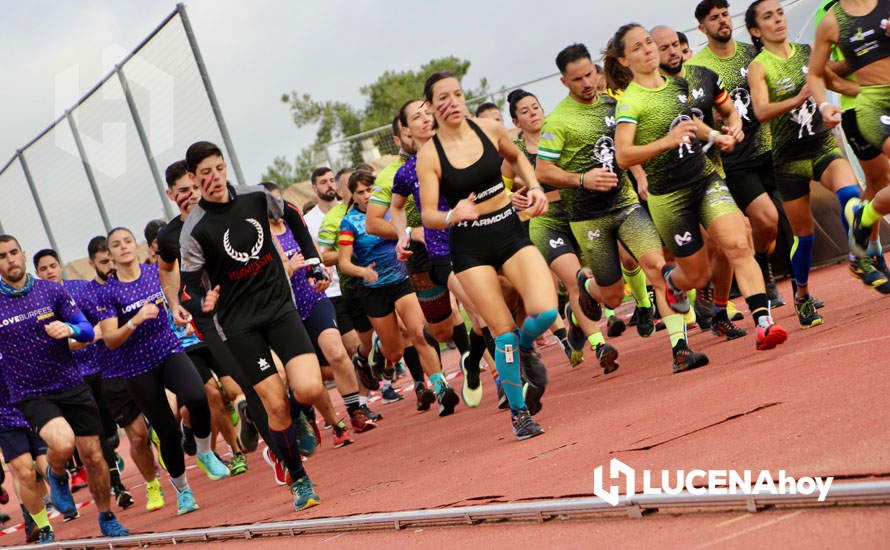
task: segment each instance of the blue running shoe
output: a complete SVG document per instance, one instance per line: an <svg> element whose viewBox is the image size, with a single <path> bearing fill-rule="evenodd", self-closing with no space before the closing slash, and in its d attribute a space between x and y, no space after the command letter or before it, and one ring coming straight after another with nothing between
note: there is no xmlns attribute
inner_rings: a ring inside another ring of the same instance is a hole
<svg viewBox="0 0 890 550"><path fill-rule="evenodd" d="M305 475L297 480L291 486L295 511L301 511L319 504L320 500L318 496L314 491L314 486L309 477Z"/></svg>
<svg viewBox="0 0 890 550"><path fill-rule="evenodd" d="M211 451L209 451L197 456L196 460L198 467L206 474L208 478L215 481L229 476L230 474L229 470L219 459L216 454Z"/></svg>
<svg viewBox="0 0 890 550"><path fill-rule="evenodd" d="M177 515L183 515L198 510L199 507L194 498L193 492L189 486L182 491L178 491L177 504Z"/></svg>
<svg viewBox="0 0 890 550"><path fill-rule="evenodd" d="M46 544L54 542L54 532L51 526L48 525L39 529L38 536L38 544Z"/></svg>
<svg viewBox="0 0 890 550"><path fill-rule="evenodd" d="M108 537L124 537L130 535L130 531L119 522L113 513L114 512L99 512L99 524L102 535Z"/></svg>
<svg viewBox="0 0 890 550"><path fill-rule="evenodd" d="M76 505L69 487L69 475L66 470L64 477L59 478L53 474L51 467L47 466L45 477L50 486L50 494L52 502L55 508L64 516L65 520L77 518L78 514Z"/></svg>
<svg viewBox="0 0 890 550"><path fill-rule="evenodd" d="M315 452L318 443L311 425L305 414L301 411L298 416L292 419L297 423L298 441L298 450L301 455L305 457L311 456Z"/></svg>

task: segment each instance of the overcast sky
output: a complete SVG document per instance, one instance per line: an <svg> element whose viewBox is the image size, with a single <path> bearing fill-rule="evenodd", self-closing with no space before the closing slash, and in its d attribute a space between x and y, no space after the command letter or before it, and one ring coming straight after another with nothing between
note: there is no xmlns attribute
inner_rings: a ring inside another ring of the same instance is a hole
<svg viewBox="0 0 890 550"><path fill-rule="evenodd" d="M471 88L485 75L494 90L555 72L554 58L559 49L573 41L584 41L593 52L598 51L617 26L633 19L648 27L664 23L681 29L693 26L695 0L591 0L484 2L466 0L405 2L356 0L276 1L193 0L186 6L248 182L257 180L275 155L293 158L299 150L313 142L314 128L297 129L279 96L290 89L309 93L317 99L343 100L361 107L363 98L357 90L387 70L414 69L432 58L453 55L473 62L466 82ZM54 118L54 82L57 75L77 66L81 94L103 76L102 52L111 44L130 50L174 8L174 3L152 0L128 1L31 1L22 3L6 0L0 46L6 54L0 68L0 121L0 164L4 162ZM533 88L548 110L565 94L555 79ZM135 228L146 220L132 220ZM804 0L799 3L813 5L815 0Z"/></svg>

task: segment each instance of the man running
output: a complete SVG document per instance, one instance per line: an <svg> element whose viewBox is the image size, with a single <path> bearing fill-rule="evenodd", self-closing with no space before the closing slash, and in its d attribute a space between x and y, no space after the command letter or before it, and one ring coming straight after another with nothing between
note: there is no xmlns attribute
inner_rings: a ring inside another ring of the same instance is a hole
<svg viewBox="0 0 890 550"><path fill-rule="evenodd" d="M301 463L297 440L310 438L306 419L299 413L295 419L288 402L287 387L278 375L270 349L274 350L284 365L288 384L296 399L302 403L311 404L321 400L325 390L311 341L296 309L285 269L267 218L284 218L292 230L305 258L318 258L318 253L299 212L272 197L260 187L235 187L228 184L226 164L220 149L210 142L196 142L186 152L189 175L200 184L202 199L185 220L180 240L182 283L188 288L200 288L205 275L211 284L202 308L205 314L213 314L241 366L263 403L269 418L269 435L278 455L283 458L292 478L291 490L295 509L299 511L318 504L319 498ZM309 275L314 279L326 277L319 265Z"/></svg>
<svg viewBox="0 0 890 550"><path fill-rule="evenodd" d="M47 444L48 467L44 475L50 484L53 503L62 514L76 513L76 507L68 485L68 476L65 465L76 446L88 471L89 489L97 507L100 530L104 536L128 536L130 531L120 524L110 508L110 486L108 469L103 459L99 438L102 428L94 398L82 379L69 349L69 339L82 343L91 343L95 337L93 328L61 285L37 279L26 272L26 258L17 239L10 235L0 235L0 371L8 387L10 403L19 409L32 428Z"/></svg>

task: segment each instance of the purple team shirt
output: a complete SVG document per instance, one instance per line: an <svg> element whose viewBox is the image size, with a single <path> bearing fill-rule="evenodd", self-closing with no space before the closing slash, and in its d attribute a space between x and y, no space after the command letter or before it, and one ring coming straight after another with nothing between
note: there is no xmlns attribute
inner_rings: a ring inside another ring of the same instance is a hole
<svg viewBox="0 0 890 550"><path fill-rule="evenodd" d="M29 425L22 413L15 407L11 405L8 391L4 379L0 375L0 430L10 430L23 428L28 429Z"/></svg>
<svg viewBox="0 0 890 550"><path fill-rule="evenodd" d="M17 403L28 397L66 390L82 384L82 378L65 339L59 340L50 337L43 327L55 320L74 323L82 315L76 303L59 283L36 279L30 292L22 296L8 296L0 294L0 369L8 387L10 403Z"/></svg>
<svg viewBox="0 0 890 550"><path fill-rule="evenodd" d="M88 282L94 301L87 306L81 306L82 311L89 322L95 326L102 320L99 314L102 307L99 302L105 285L93 279ZM115 358L117 351L109 349L103 340L99 340L90 347L95 348L96 360L98 367L104 378L106 372L113 368L116 362Z"/></svg>
<svg viewBox="0 0 890 550"><path fill-rule="evenodd" d="M303 321L310 316L312 311L318 302L325 298L325 294L316 290L313 285L309 283L306 269L300 269L291 276L291 284L297 308ZM285 223L285 232L276 236L281 247L287 257L290 258L300 252L300 248L293 235L289 227Z"/></svg>
<svg viewBox="0 0 890 550"><path fill-rule="evenodd" d="M90 323L95 326L92 316L87 312L95 309L97 300L94 288L89 281L81 280L65 280L64 287L75 301ZM73 351L72 354L78 366L81 376L85 378L99 373L101 369L98 359L97 352L97 347L94 343L81 350Z"/></svg>
<svg viewBox="0 0 890 550"><path fill-rule="evenodd" d="M408 159L404 165L398 169L394 178L392 192L405 197L412 196L419 213L421 210L421 203L418 178L416 172L416 155ZM450 256L449 233L445 230L430 229L424 226L424 238L428 254L430 258ZM444 196L440 195L438 209L444 212L448 212L448 205Z"/></svg>
<svg viewBox="0 0 890 550"><path fill-rule="evenodd" d="M116 350L117 361L103 372L103 378L132 378L153 370L172 353L184 351L169 323L165 298L160 285L157 265L148 265L142 264L140 276L136 281L124 282L111 278L103 285L98 313L100 319L117 318L119 327L131 320L146 302L154 302L161 310L156 318L147 320L139 325L123 345Z"/></svg>

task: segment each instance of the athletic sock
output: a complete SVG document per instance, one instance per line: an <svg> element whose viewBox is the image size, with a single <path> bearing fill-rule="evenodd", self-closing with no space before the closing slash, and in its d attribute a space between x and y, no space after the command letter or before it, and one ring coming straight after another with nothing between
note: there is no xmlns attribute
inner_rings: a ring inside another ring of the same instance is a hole
<svg viewBox="0 0 890 550"><path fill-rule="evenodd" d="M764 293L759 293L746 298L746 302L756 325L766 328L772 323L769 307L769 301L767 295Z"/></svg>
<svg viewBox="0 0 890 550"><path fill-rule="evenodd" d="M417 350L414 346L404 348L403 355L404 362L408 369L415 383L418 382L423 383L424 379L424 373L422 368Z"/></svg>
<svg viewBox="0 0 890 550"><path fill-rule="evenodd" d="M461 323L453 326L452 334L452 338L461 355L469 351L470 346L466 326L465 324Z"/></svg>
<svg viewBox="0 0 890 550"><path fill-rule="evenodd" d="M434 389L434 392L438 394L447 386L447 382L443 376L442 372L438 372L429 376L430 381Z"/></svg>
<svg viewBox="0 0 890 550"><path fill-rule="evenodd" d="M495 362L500 376L501 386L504 390L512 410L518 410L526 408L523 395L520 373L518 348L520 339L518 331L514 330L498 336L496 342Z"/></svg>
<svg viewBox="0 0 890 550"><path fill-rule="evenodd" d="M532 314L527 317L523 324L519 334L519 349L525 351L533 351L535 340L549 328L555 321L558 315L556 309L555 308L536 314Z"/></svg>
<svg viewBox="0 0 890 550"><path fill-rule="evenodd" d="M363 406L367 406L368 400L368 396L366 395L359 395L359 405L363 407Z"/></svg>
<svg viewBox="0 0 890 550"><path fill-rule="evenodd" d="M494 338L488 327L483 327L481 330L483 336L485 340L487 349L491 356L491 357L495 357L496 347Z"/></svg>
<svg viewBox="0 0 890 550"><path fill-rule="evenodd" d="M873 201L869 201L863 208L861 218L861 223L863 227L870 227L880 220L883 216L874 208Z"/></svg>
<svg viewBox="0 0 890 550"><path fill-rule="evenodd" d="M841 220L845 230L849 230L849 225L845 214L846 205L851 199L860 198L861 194L858 185L848 185L837 190L836 193L837 198L840 204Z"/></svg>
<svg viewBox="0 0 890 550"><path fill-rule="evenodd" d="M124 485L122 483L119 471L116 467L112 468L109 468L110 485L113 491L117 493L125 489Z"/></svg>
<svg viewBox="0 0 890 550"><path fill-rule="evenodd" d="M651 304L646 286L646 276L640 266L631 271L626 270L622 264L621 270L625 280L630 288L631 293L639 307L644 308L650 308Z"/></svg>
<svg viewBox="0 0 890 550"><path fill-rule="evenodd" d="M879 256L883 254L883 250L880 238L876 240L869 240L867 247L867 256Z"/></svg>
<svg viewBox="0 0 890 550"><path fill-rule="evenodd" d="M359 396L358 392L354 392L347 394L343 395L342 398L347 409L347 412L351 414L354 411L359 409Z"/></svg>
<svg viewBox="0 0 890 550"><path fill-rule="evenodd" d="M794 239L791 252L791 264L792 274L796 283L800 287L806 287L808 284L808 277L813 258L813 250L815 235L812 234L803 236L795 236Z"/></svg>
<svg viewBox="0 0 890 550"><path fill-rule="evenodd" d="M597 346L605 343L605 339L600 331L597 331L586 338L591 347L591 349L596 350Z"/></svg>
<svg viewBox="0 0 890 550"><path fill-rule="evenodd" d="M182 472L184 473L177 477L171 477L171 482L175 489L179 492L181 492L189 487L187 477L187 472Z"/></svg>
<svg viewBox="0 0 890 550"><path fill-rule="evenodd" d="M209 436L202 438L195 436L198 457L208 452L211 452L211 436L207 435Z"/></svg>
<svg viewBox="0 0 890 550"><path fill-rule="evenodd" d="M28 513L32 518L37 526L37 527L41 529L50 525L46 508L44 506L38 513L34 514Z"/></svg>
<svg viewBox="0 0 890 550"><path fill-rule="evenodd" d="M686 327L683 314L673 313L662 318L665 324L668 334L671 347L674 348L680 340L686 340Z"/></svg>
<svg viewBox="0 0 890 550"><path fill-rule="evenodd" d="M484 336L477 334L472 330L469 335L469 355L467 360L467 364L470 365L478 366L484 354L486 347L486 342Z"/></svg>
<svg viewBox="0 0 890 550"><path fill-rule="evenodd" d="M292 421L290 425L283 430L275 430L270 427L269 431L272 442L278 450L277 454L282 460L285 466L291 474L292 479L295 481L305 475L305 471L302 465L302 459L299 453L297 445L298 437L298 430L296 422Z"/></svg>

